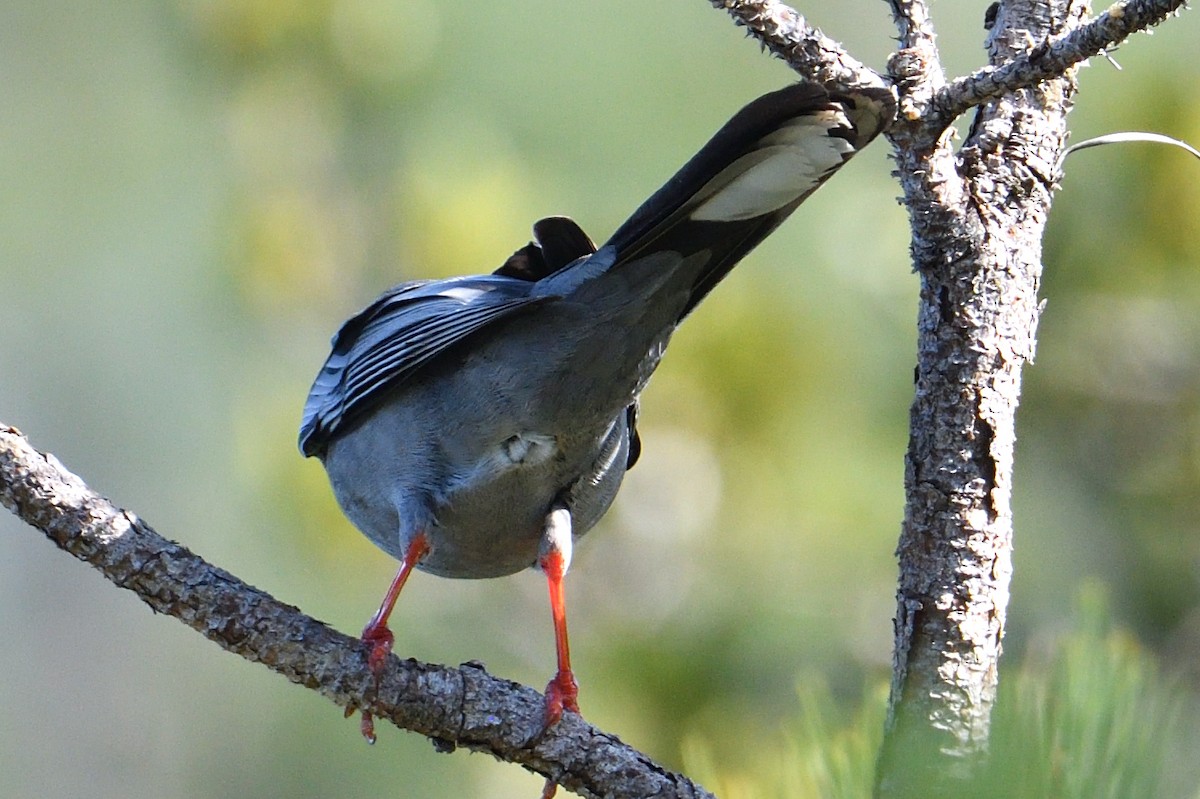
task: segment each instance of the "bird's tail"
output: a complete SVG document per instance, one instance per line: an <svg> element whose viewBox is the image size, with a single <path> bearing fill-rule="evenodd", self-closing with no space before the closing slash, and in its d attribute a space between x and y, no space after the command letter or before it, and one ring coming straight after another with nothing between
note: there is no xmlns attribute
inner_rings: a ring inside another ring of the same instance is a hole
<svg viewBox="0 0 1200 799"><path fill-rule="evenodd" d="M679 319L688 314L731 269L785 219L793 210L886 126L895 114L895 102L889 89L873 87L833 93L814 83L798 83L762 96L739 111L686 165L622 224L601 250L613 251L612 270L655 253L671 251L700 266Z"/></svg>

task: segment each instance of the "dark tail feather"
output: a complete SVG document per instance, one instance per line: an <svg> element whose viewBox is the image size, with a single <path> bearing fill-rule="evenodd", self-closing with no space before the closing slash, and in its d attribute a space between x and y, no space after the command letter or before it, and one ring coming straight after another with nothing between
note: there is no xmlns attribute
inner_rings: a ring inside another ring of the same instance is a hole
<svg viewBox="0 0 1200 799"><path fill-rule="evenodd" d="M558 216L541 219L534 224L534 240L515 252L493 274L534 282L552 274L583 256L590 255L596 251L595 246L585 232L570 218Z"/></svg>
<svg viewBox="0 0 1200 799"><path fill-rule="evenodd" d="M850 93L830 93L817 84L801 83L761 96L737 113L690 161L627 220L604 246L615 248L617 260L614 269L646 252L674 251L688 256L708 249L710 255L697 279L682 318L744 257L844 163L867 144L890 122L896 108L891 92L883 88L862 88Z"/></svg>

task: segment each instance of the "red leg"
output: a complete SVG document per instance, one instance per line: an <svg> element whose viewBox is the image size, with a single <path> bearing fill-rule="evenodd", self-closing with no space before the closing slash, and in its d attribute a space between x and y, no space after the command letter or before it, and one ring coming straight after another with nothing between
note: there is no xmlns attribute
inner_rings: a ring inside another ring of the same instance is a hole
<svg viewBox="0 0 1200 799"><path fill-rule="evenodd" d="M557 659L557 673L546 687L546 707L545 724L547 729L559 720L564 710L579 712L577 700L578 686L571 669L565 607L564 578L569 567L572 547L571 522L569 511L564 508L556 508L547 516L539 563L547 579L555 635Z"/></svg>
<svg viewBox="0 0 1200 799"><path fill-rule="evenodd" d="M570 563L572 549L571 518L567 508L556 508L547 515L539 560L539 564L547 579L555 636L557 659L557 672L545 689L545 730L560 720L564 709L579 713L577 700L578 686L570 666L569 646L565 608L564 579ZM547 778L541 799L551 799L556 795L557 785L554 780Z"/></svg>
<svg viewBox="0 0 1200 799"><path fill-rule="evenodd" d="M541 799L552 799L555 797L557 789L557 783L551 779L547 778L541 797Z"/></svg>
<svg viewBox="0 0 1200 799"><path fill-rule="evenodd" d="M363 630L360 639L371 647L368 656L368 667L375 676L377 680L393 648L394 636L387 623L401 591L414 567L428 552L430 548L427 536L423 533L418 533L411 541L381 605ZM369 712L362 711L361 731L364 738L370 743L375 743L373 719Z"/></svg>
<svg viewBox="0 0 1200 799"><path fill-rule="evenodd" d="M553 552L541 559L541 566L547 577L555 636L557 659L557 673L546 687L546 727L551 726L557 722L565 709L578 713L579 709L577 702L578 686L570 666L569 644L566 620L563 579L566 571L564 559L561 552Z"/></svg>

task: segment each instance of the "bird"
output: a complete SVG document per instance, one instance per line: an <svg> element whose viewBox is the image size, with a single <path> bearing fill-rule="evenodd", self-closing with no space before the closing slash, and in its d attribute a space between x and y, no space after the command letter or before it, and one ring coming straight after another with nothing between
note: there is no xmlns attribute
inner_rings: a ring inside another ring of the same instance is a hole
<svg viewBox="0 0 1200 799"><path fill-rule="evenodd" d="M340 327L304 405L299 435L301 453L321 459L341 510L360 531L400 564L383 601L362 632L369 668L378 676L395 642L387 621L413 568L448 578L494 578L536 567L547 577L558 668L545 689L544 731L567 711L578 712L578 686L570 662L564 588L575 542L603 517L642 449L637 429L638 401L678 325L731 270L824 182L889 124L896 107L890 90L878 86L833 90L804 80L765 94L741 109L599 248L570 217L548 217L533 225L533 238L490 274L405 282L389 289ZM374 742L372 717L363 711L362 734Z"/></svg>

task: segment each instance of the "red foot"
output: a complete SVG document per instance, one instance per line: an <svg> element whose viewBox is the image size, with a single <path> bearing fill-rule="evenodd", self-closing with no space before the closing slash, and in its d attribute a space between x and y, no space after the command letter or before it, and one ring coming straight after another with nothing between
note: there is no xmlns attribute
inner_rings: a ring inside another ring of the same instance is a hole
<svg viewBox="0 0 1200 799"><path fill-rule="evenodd" d="M559 671L546 687L545 697L546 701L545 710L545 728L548 729L559 721L564 710L569 710L576 713L580 713L577 701L578 693L578 685L571 670Z"/></svg>
<svg viewBox="0 0 1200 799"><path fill-rule="evenodd" d="M376 742L376 738L374 730L373 717L371 713L365 710L361 712L360 731L367 743L372 745ZM359 711L352 705L345 709L344 717L349 718Z"/></svg>
<svg viewBox="0 0 1200 799"><path fill-rule="evenodd" d="M397 600L399 594L412 570L430 550L428 539L424 533L418 533L407 547L405 555L381 605L361 634L361 641L370 647L367 658L367 664L375 679L376 685L394 645L394 635L387 626L387 622ZM372 744L376 741L372 714L363 710L360 729L364 738ZM347 717L351 716L354 710L347 710Z"/></svg>
<svg viewBox="0 0 1200 799"><path fill-rule="evenodd" d="M361 714L360 731L367 743L373 745L376 741L376 737L374 728L373 717L371 713L363 710Z"/></svg>
<svg viewBox="0 0 1200 799"><path fill-rule="evenodd" d="M392 650L394 642L394 635L386 625L374 619L364 628L361 639L364 644L370 647L367 657L368 668L375 676L377 681ZM372 714L362 710L361 717L360 730L363 737L369 744L375 744L376 738ZM353 712L349 710L348 715Z"/></svg>
<svg viewBox="0 0 1200 799"><path fill-rule="evenodd" d="M560 720L565 709L576 713L580 713L577 700L578 694L578 685L571 671L568 669L559 671L546 687L545 696L545 723L543 731L547 730ZM540 799L553 799L557 790L557 783L548 777Z"/></svg>
<svg viewBox="0 0 1200 799"><path fill-rule="evenodd" d="M362 642L370 647L367 661L369 670L378 677L392 651L394 643L394 634L386 625L373 619L364 629L361 635Z"/></svg>

